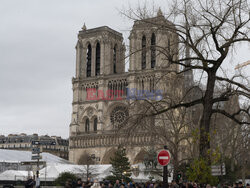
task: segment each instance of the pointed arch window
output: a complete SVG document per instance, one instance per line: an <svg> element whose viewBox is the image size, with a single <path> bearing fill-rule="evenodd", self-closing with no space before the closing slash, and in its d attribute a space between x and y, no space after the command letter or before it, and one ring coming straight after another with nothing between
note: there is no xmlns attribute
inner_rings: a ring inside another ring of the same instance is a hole
<svg viewBox="0 0 250 188"><path fill-rule="evenodd" d="M151 37L151 68L154 68L156 63L156 38L154 32Z"/></svg>
<svg viewBox="0 0 250 188"><path fill-rule="evenodd" d="M141 59L142 63L141 61L142 65L142 69L145 69L146 67L146 38L144 35L142 38L142 55Z"/></svg>
<svg viewBox="0 0 250 188"><path fill-rule="evenodd" d="M89 121L88 117L85 121L85 132L89 132L89 127L90 129L89 125Z"/></svg>
<svg viewBox="0 0 250 188"><path fill-rule="evenodd" d="M142 78L142 90L144 90L144 80Z"/></svg>
<svg viewBox="0 0 250 188"><path fill-rule="evenodd" d="M94 132L97 132L97 118L95 118L94 121Z"/></svg>
<svg viewBox="0 0 250 188"><path fill-rule="evenodd" d="M169 56L171 52L170 49L170 38L168 38L168 50Z"/></svg>
<svg viewBox="0 0 250 188"><path fill-rule="evenodd" d="M95 70L96 68L95 72L96 77L98 75L100 75L100 43L98 42L96 46L96 65Z"/></svg>
<svg viewBox="0 0 250 188"><path fill-rule="evenodd" d="M89 43L87 50L87 73L86 71L87 75L86 73L87 77L89 77L91 76L91 61L92 49L90 44Z"/></svg>
<svg viewBox="0 0 250 188"><path fill-rule="evenodd" d="M115 45L113 51L113 72L114 74L117 73L116 67L117 55L117 45Z"/></svg>

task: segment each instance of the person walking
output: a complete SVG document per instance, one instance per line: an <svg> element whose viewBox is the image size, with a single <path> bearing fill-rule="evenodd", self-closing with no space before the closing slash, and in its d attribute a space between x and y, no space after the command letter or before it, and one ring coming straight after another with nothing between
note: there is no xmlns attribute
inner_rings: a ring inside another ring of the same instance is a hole
<svg viewBox="0 0 250 188"><path fill-rule="evenodd" d="M93 188L101 188L101 187L97 180L94 180L94 182L92 186L90 187Z"/></svg>

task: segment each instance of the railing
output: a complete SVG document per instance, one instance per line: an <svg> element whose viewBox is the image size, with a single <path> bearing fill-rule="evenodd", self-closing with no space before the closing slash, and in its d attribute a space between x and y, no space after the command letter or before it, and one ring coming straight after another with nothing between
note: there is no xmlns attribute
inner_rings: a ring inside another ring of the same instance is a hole
<svg viewBox="0 0 250 188"><path fill-rule="evenodd" d="M123 145L142 146L147 145L151 145L156 141L156 137L153 135L146 133L139 133L135 134L121 133L113 134L115 133L108 133L104 134L84 134L70 137L70 148L79 148L100 147L109 147Z"/></svg>

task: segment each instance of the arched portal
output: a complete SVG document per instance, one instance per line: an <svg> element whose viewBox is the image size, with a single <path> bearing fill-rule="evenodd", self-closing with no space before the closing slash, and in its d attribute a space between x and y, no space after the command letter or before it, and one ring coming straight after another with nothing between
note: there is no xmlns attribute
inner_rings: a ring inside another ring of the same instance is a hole
<svg viewBox="0 0 250 188"><path fill-rule="evenodd" d="M143 163L145 156L147 153L143 148L142 151L141 149L139 153L138 151L138 153L135 157L133 163L134 164Z"/></svg>
<svg viewBox="0 0 250 188"><path fill-rule="evenodd" d="M116 148L112 148L107 151L106 152L103 157L101 163L102 164L110 164L110 158L113 157L114 157L115 153L117 150Z"/></svg>

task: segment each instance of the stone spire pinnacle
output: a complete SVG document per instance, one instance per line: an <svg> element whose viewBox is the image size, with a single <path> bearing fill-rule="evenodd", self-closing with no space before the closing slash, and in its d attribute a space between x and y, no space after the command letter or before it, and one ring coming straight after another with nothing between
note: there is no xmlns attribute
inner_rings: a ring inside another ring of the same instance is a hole
<svg viewBox="0 0 250 188"><path fill-rule="evenodd" d="M82 28L83 31L87 30L87 28L85 24L85 21L84 24Z"/></svg>
<svg viewBox="0 0 250 188"><path fill-rule="evenodd" d="M189 60L190 56L190 48L186 43L185 47L186 47L185 55L187 59L185 63L187 66L185 67L186 71L184 73L184 80L185 78L184 83L185 85L183 86L187 89L190 89L194 84L193 72L191 68L190 70L191 62L190 58ZM188 40L187 38L187 42L188 44Z"/></svg>
<svg viewBox="0 0 250 188"><path fill-rule="evenodd" d="M159 9L157 13L157 16L163 16L163 14L161 8L159 6Z"/></svg>

